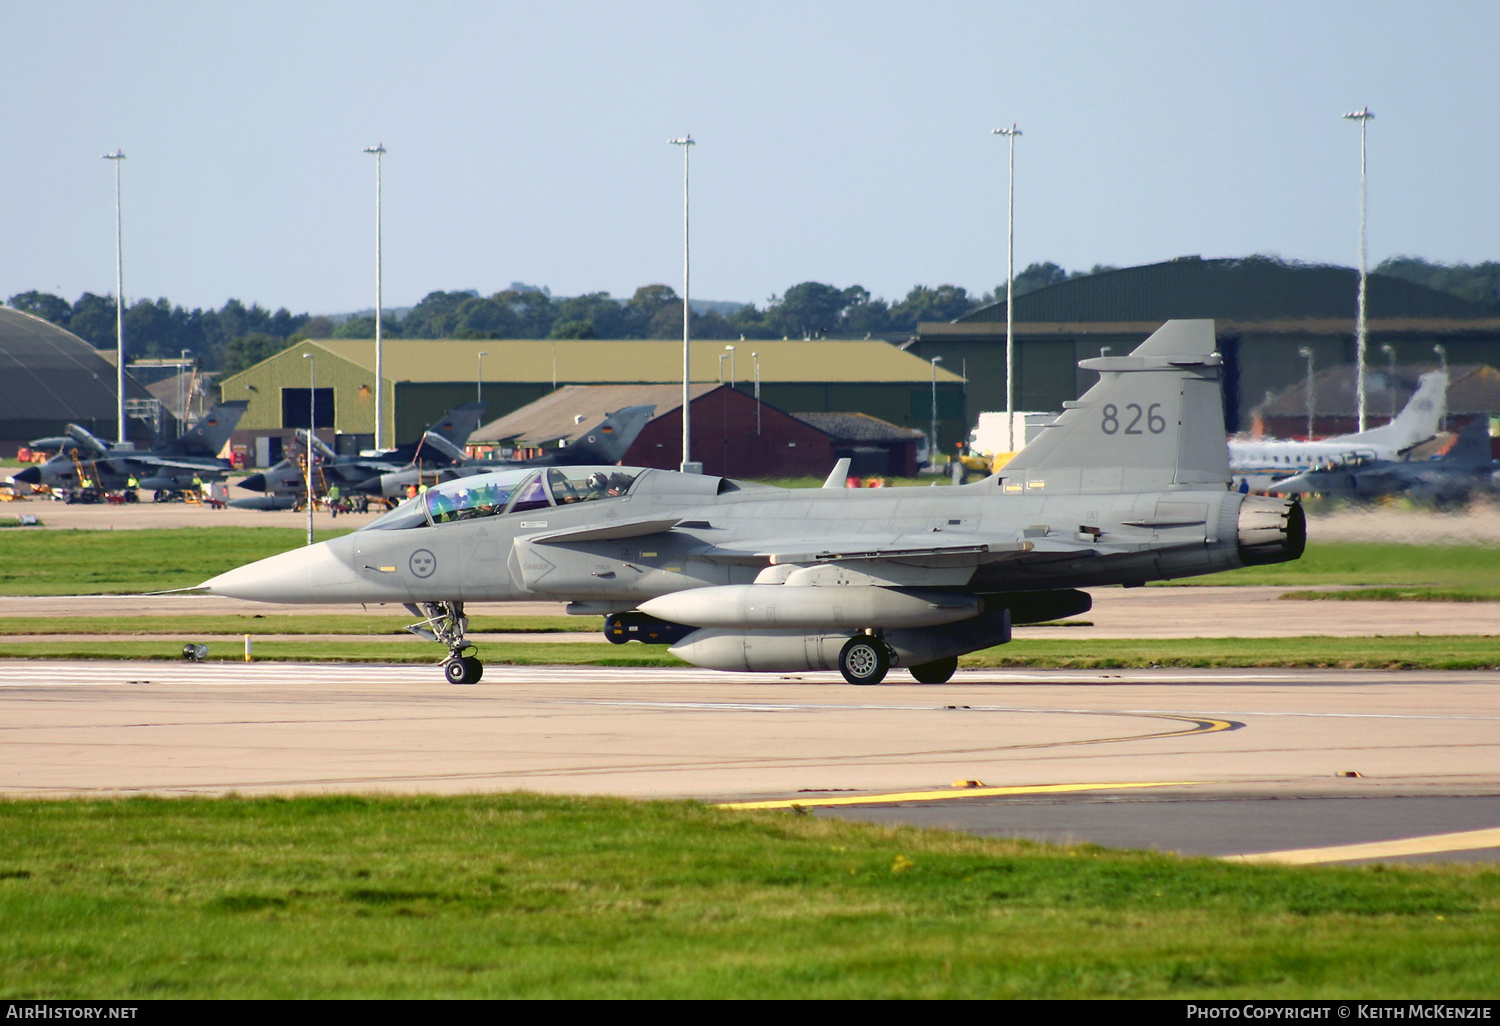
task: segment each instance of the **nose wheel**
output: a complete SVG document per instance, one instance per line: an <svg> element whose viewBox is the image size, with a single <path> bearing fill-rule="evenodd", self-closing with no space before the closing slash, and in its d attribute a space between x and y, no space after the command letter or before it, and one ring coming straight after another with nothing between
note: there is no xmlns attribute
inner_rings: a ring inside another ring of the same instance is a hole
<svg viewBox="0 0 1500 1026"><path fill-rule="evenodd" d="M885 678L890 666L890 654L882 640L873 635L856 635L843 645L839 658L839 669L845 680L851 685L877 685Z"/></svg>
<svg viewBox="0 0 1500 1026"><path fill-rule="evenodd" d="M422 621L408 626L406 630L424 639L441 643L448 649L449 655L443 663L445 677L451 685L468 685L477 683L483 676L483 665L474 653L476 648L465 641L464 636L468 622L461 603L443 601L407 606L413 613L425 617Z"/></svg>
<svg viewBox="0 0 1500 1026"><path fill-rule="evenodd" d="M444 663L445 677L450 684L457 685L469 685L478 683L483 674L483 663L475 656L455 656Z"/></svg>

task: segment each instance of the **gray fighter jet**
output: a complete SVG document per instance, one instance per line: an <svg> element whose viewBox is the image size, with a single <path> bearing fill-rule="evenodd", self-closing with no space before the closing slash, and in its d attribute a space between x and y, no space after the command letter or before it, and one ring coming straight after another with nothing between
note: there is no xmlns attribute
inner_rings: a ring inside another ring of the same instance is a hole
<svg viewBox="0 0 1500 1026"><path fill-rule="evenodd" d="M40 443L62 442L59 453L45 463L34 465L13 476L13 481L34 485L46 485L57 490L87 489L101 492L125 490L133 478L139 487L163 494L193 489L197 482L221 481L232 470L229 462L218 457L249 403L240 399L215 405L191 431L155 450L120 449L100 439L78 425L68 424L65 436L34 442L37 448L53 448Z"/></svg>
<svg viewBox="0 0 1500 1026"><path fill-rule="evenodd" d="M583 434L571 444L526 461L500 461L470 458L464 450L450 441L428 435L425 443L429 453L447 456L445 463L431 468L415 466L369 478L351 488L352 492L387 498L405 498L411 486L432 485L496 471L508 467L570 466L618 463L654 413L654 404L628 407L607 415L604 420Z"/></svg>
<svg viewBox="0 0 1500 1026"><path fill-rule="evenodd" d="M377 475L398 472L406 468L419 468L431 472L440 467L467 460L467 454L460 448L482 421L486 405L480 401L465 404L447 412L426 430L420 440L369 456L340 456L314 435L310 440L306 431L297 432L304 450L310 445L316 455L314 488L321 492L336 484L346 493ZM301 458L286 458L267 470L247 476L237 487L262 494L252 498L237 498L227 504L232 508L271 510L291 509L300 504L307 488L306 473Z"/></svg>
<svg viewBox="0 0 1500 1026"><path fill-rule="evenodd" d="M1317 494L1350 497L1371 497L1400 494L1442 503L1467 501L1474 493L1492 493L1500 489L1500 467L1492 457L1489 431L1490 417L1484 415L1475 418L1462 430L1448 452L1437 459L1403 461L1378 459L1355 453L1276 483L1268 490L1281 495Z"/></svg>
<svg viewBox="0 0 1500 1026"><path fill-rule="evenodd" d="M782 489L717 477L611 466L508 470L439 485L350 535L275 556L214 577L196 590L237 598L286 603L402 603L423 619L409 630L446 646L445 677L455 685L478 681L483 667L465 637L465 602L562 600L578 615L602 615L609 639L664 644L687 662L716 669L785 672L837 668L852 684L876 684L896 665L924 684L949 680L961 654L1009 642L1012 626L1081 613L1092 605L1082 587L1141 584L1299 558L1305 546L1306 521L1296 501L1230 491L1218 356L1211 320L1169 322L1129 354L1082 361L1101 380L997 474L975 484L931 489Z"/></svg>

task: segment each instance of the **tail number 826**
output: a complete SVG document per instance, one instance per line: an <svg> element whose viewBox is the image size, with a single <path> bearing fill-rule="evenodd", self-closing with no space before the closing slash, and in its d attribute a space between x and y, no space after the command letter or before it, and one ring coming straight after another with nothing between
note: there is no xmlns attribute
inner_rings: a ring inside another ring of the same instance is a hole
<svg viewBox="0 0 1500 1026"><path fill-rule="evenodd" d="M1144 410L1140 404L1130 403L1125 406L1126 413L1122 419L1118 405L1111 403L1102 408L1101 430L1107 435L1121 433L1123 420L1123 433L1127 435L1160 434L1166 429L1166 421L1158 412L1162 404L1154 402Z"/></svg>

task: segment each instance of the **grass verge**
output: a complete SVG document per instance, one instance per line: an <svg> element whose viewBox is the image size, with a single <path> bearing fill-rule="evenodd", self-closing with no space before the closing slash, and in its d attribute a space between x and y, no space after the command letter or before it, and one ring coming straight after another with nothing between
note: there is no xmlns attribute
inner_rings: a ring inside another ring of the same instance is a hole
<svg viewBox="0 0 1500 1026"><path fill-rule="evenodd" d="M1500 562L1500 551L1487 545L1404 545L1344 542L1311 543L1301 560L1262 567L1250 567L1172 583L1185 586L1268 585L1295 588L1341 586L1390 586L1408 589L1455 589L1474 596L1476 600L1500 600L1500 586L1496 580Z"/></svg>
<svg viewBox="0 0 1500 1026"><path fill-rule="evenodd" d="M1500 601L1500 588L1479 589L1423 588L1362 588L1350 590L1328 591L1307 590L1286 592L1278 597L1284 600L1311 601L1411 601L1464 603Z"/></svg>
<svg viewBox="0 0 1500 1026"><path fill-rule="evenodd" d="M1445 636L1402 635L1398 636L1262 638L1126 639L1024 639L959 658L962 667L1054 668L1087 669L1173 667L1199 668L1222 667L1268 668L1275 667L1474 670L1500 668L1500 635L1486 636L1467 635Z"/></svg>
<svg viewBox="0 0 1500 1026"><path fill-rule="evenodd" d="M4 565L0 572L0 595L136 594L197 586L207 578L245 564L305 544L306 532L284 528L225 528L212 527L121 531L73 530L18 531L6 536ZM322 541L347 532L340 530L319 533Z"/></svg>
<svg viewBox="0 0 1500 1026"><path fill-rule="evenodd" d="M772 813L731 813L691 804L514 795L450 797L329 797L0 802L0 917L15 927L0 933L0 992L12 996L143 998L702 997L725 998L1490 998L1500 987L1500 873L1483 866L1281 868L1078 847L1064 848Z"/></svg>
<svg viewBox="0 0 1500 1026"><path fill-rule="evenodd" d="M1288 667L1373 669L1490 670L1500 668L1500 636L1437 636L1405 635L1368 637L1238 638L1144 640L1104 639L1026 639L963 656L959 664L965 668L1102 669L1139 668ZM486 664L681 667L689 665L670 655L664 646L482 642L479 654ZM439 663L443 653L441 647L413 640L411 644L328 641L254 641L255 661L360 662L391 664ZM181 660L183 630L177 639L7 642L0 646L0 658ZM225 643L209 643L208 660L238 662L244 657L239 639L226 638ZM909 683L906 673L897 670L888 679L893 683Z"/></svg>
<svg viewBox="0 0 1500 1026"><path fill-rule="evenodd" d="M185 615L180 617L20 617L0 618L0 636L76 634L133 635L153 634L170 635L266 635L408 635L404 628L416 619L410 616L373 616L345 615L303 616L257 614L220 616ZM469 618L469 633L524 633L541 635L563 633L600 633L600 617L550 616L479 616Z"/></svg>

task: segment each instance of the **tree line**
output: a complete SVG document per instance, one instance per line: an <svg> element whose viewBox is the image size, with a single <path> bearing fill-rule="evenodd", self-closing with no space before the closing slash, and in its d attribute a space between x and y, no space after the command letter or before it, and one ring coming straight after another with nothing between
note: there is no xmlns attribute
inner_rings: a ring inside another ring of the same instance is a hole
<svg viewBox="0 0 1500 1026"><path fill-rule="evenodd" d="M433 291L403 316L383 315L382 330L385 337L434 339L543 338L570 339L669 339L682 337L682 300L671 286L654 283L637 289L629 299L614 299L606 291L559 299L540 289L515 287L484 296L476 290ZM692 312L692 337L706 339L904 338L916 332L918 323L948 321L1005 298L1005 283L979 296L955 285L915 286L898 303L875 297L858 284L843 287L803 281L759 307L746 303L724 313L711 309ZM127 358L174 358L191 349L203 367L228 375L244 369L305 338L374 338L374 312L340 321L230 300L220 309L187 309L162 298L129 304L124 318ZM101 349L115 345L115 305L113 296L85 293L75 304L50 293L31 291L11 296L8 305L62 326ZM1500 262L1446 265L1404 255L1383 261L1374 270L1484 303L1500 306ZM1050 261L1033 263L1015 276L1015 295L1073 279L1116 269L1105 265L1071 272Z"/></svg>

